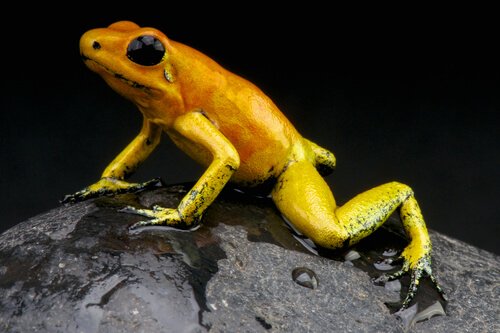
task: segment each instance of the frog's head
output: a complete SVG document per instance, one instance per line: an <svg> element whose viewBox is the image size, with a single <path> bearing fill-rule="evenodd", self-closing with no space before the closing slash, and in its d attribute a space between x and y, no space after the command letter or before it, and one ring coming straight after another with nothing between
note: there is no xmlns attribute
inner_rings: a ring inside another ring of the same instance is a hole
<svg viewBox="0 0 500 333"><path fill-rule="evenodd" d="M131 100L136 102L160 98L174 81L173 73L169 64L169 51L171 47L168 39L162 32L152 28L142 28L133 22L121 21L113 24L106 28L94 29L86 32L80 39L80 49L82 58L90 69L102 76L109 85L120 94Z"/></svg>

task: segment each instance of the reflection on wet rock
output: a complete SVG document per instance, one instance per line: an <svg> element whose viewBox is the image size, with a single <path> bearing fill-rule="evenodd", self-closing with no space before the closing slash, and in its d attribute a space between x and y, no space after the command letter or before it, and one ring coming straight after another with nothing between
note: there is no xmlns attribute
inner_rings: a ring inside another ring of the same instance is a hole
<svg viewBox="0 0 500 333"><path fill-rule="evenodd" d="M292 279L299 285L312 289L316 289L318 285L318 282L316 274L311 269L303 267L298 267L300 268L295 268L292 272Z"/></svg>

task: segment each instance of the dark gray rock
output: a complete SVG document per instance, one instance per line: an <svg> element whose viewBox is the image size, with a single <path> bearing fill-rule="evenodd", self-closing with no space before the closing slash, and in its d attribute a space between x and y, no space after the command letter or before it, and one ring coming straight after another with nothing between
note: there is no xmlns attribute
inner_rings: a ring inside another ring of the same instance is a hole
<svg viewBox="0 0 500 333"><path fill-rule="evenodd" d="M370 278L380 274L373 264L384 255L391 256L387 248L402 249L404 242L395 229L382 228L357 247L360 258L351 262L334 259L345 254L321 251L322 256L312 255L285 224L270 201L264 198L254 198L229 190L215 202L207 213L202 226L194 231L182 231L169 228L161 228L130 234L126 227L142 217L116 211L127 204L148 206L156 202L165 206L175 206L186 191L186 186L179 185L144 193L98 199L55 209L24 222L0 235L0 331L17 332L201 332L373 332L500 332L499 256L431 231L434 248L434 269L448 297L445 315L409 325L393 314L385 302L399 302L408 280L402 278L402 292L398 281L383 287L374 285ZM416 301L420 310L437 301L443 302L429 283L424 283ZM312 289L294 282L292 271L303 266L315 274L317 285Z"/></svg>

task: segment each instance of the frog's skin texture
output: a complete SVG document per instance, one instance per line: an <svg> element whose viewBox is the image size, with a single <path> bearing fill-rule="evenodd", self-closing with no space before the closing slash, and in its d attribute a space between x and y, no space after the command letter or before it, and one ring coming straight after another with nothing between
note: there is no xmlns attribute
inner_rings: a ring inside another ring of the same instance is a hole
<svg viewBox="0 0 500 333"><path fill-rule="evenodd" d="M114 90L134 103L143 115L143 125L139 134L105 169L100 180L75 194L66 196L63 202L74 202L97 196L140 190L153 185L154 181L138 184L124 181L156 147L165 132L177 146L198 162L206 166L206 171L176 208L154 206L151 210L127 207L125 211L142 215L150 219L131 225L132 229L145 226L160 225L188 228L198 223L206 210L229 181L244 187L270 186L272 198L280 211L295 228L322 247L336 249L355 244L378 228L395 210L400 209L402 222L410 241L402 253L403 266L400 271L381 280L393 279L411 272L411 285L401 308L406 308L414 296L423 275L428 275L441 292L431 271L431 244L424 220L411 188L398 182L387 183L359 194L342 206L337 206L331 190L322 177L334 169L336 162L333 153L302 137L274 103L258 87L225 69L203 54L187 46L169 39L161 32L152 28L142 28L130 21L120 21L106 28L89 30L80 39L81 54L87 66L102 77Z"/></svg>

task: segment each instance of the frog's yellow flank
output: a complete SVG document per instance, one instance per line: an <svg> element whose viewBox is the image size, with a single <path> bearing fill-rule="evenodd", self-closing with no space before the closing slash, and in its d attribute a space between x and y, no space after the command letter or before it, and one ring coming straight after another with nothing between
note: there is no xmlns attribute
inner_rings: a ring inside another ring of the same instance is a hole
<svg viewBox="0 0 500 333"><path fill-rule="evenodd" d="M198 222L229 180L243 187L269 188L274 202L283 215L302 233L321 246L334 249L355 244L378 228L399 207L403 224L410 241L402 253L403 265L400 271L386 278L395 278L411 271L411 287L401 306L406 309L412 299L423 275L428 275L439 289L431 270L431 244L425 223L411 188L398 182L392 182L369 190L355 197L342 206L337 206L332 192L322 177L332 172L336 163L333 153L302 137L274 103L255 85L223 68L205 55L187 46L169 39L157 29L142 27L127 21L121 21L104 28L91 30L82 35L80 43L81 55L88 67L100 75L115 91L136 104L144 118L141 132L110 164L96 183L65 198L64 202L74 202L93 197L143 189L152 185L154 181L139 184L126 182L126 178L143 162L156 147L164 132L181 149L207 169L177 207L169 208L155 206L150 209L127 207L126 211L150 218L135 224L130 228L153 225L189 227Z"/></svg>

